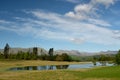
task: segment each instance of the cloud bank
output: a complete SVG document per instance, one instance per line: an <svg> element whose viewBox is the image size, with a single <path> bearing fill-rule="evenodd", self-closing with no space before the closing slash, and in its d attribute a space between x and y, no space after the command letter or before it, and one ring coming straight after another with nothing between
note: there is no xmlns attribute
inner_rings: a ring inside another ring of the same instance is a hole
<svg viewBox="0 0 120 80"><path fill-rule="evenodd" d="M101 4L108 8L110 5L114 4L114 0L107 0L109 1L103 0L92 0L87 4L82 4L75 6L74 11L71 11L64 14L66 15L57 14L59 13L48 12L41 10L24 11L26 12L24 13L30 15L33 17L27 17L23 18L19 17L15 17L16 21L17 22L13 22L2 20L0 20L0 30L5 30L12 31L21 35L30 35L37 38L44 38L49 39L62 40L77 43L75 44L88 43L92 43L106 45L120 44L120 31L118 30L114 30L107 28L111 26L112 26L109 22L102 20L101 19L92 17L93 16L98 15L95 11L99 9L96 7L94 7L98 4ZM9 24L9 28L8 26Z"/></svg>

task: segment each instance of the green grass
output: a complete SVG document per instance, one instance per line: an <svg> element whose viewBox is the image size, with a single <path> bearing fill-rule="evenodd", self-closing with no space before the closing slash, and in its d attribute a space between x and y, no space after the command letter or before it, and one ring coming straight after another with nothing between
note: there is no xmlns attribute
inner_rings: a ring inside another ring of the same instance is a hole
<svg viewBox="0 0 120 80"><path fill-rule="evenodd" d="M103 67L94 69L90 69L86 71L82 72L77 71L79 72L73 71L67 71L70 73L74 73L75 76L81 76L79 77L84 79L85 78L110 78L114 80L115 79L116 80L120 80L120 66L113 66L111 67Z"/></svg>
<svg viewBox="0 0 120 80"><path fill-rule="evenodd" d="M56 65L63 64L77 64L76 62L62 62L46 61L42 61L36 60L38 61L33 60L29 61L24 61L25 60L21 61L0 61L0 80L120 80L120 66L105 67L101 67L89 69L81 69L59 70L49 70L39 71L35 70L31 71L7 71L5 70L11 67L19 66L34 65L45 65L52 64ZM77 63L79 64L81 63Z"/></svg>

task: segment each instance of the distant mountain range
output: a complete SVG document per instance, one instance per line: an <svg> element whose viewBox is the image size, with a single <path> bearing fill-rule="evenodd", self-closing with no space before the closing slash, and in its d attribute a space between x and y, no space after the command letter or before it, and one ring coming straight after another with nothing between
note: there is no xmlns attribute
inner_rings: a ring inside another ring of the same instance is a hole
<svg viewBox="0 0 120 80"><path fill-rule="evenodd" d="M118 51L102 51L98 53L109 54L117 54Z"/></svg>
<svg viewBox="0 0 120 80"><path fill-rule="evenodd" d="M115 54L119 51L103 51L95 53L85 52L80 52L76 50L58 50L54 51L54 54L58 54L67 53L69 55L82 56L89 56L101 54ZM10 53L15 54L19 52L20 51L24 52L28 52L32 53L33 52L33 48L10 48L9 54ZM38 55L44 54L48 54L48 51L42 48L38 48ZM0 51L2 54L4 50L2 49L0 49Z"/></svg>
<svg viewBox="0 0 120 80"><path fill-rule="evenodd" d="M94 55L94 53L84 52L80 52L77 50L56 50L55 53L58 54L66 53L70 55L81 56L87 56Z"/></svg>
<svg viewBox="0 0 120 80"><path fill-rule="evenodd" d="M10 48L9 53L14 54L15 54L21 51L22 52L27 52L32 53L33 52L33 48ZM49 53L44 49L42 48L37 48L38 50L38 55L45 54ZM0 49L0 52L3 53L4 49Z"/></svg>
<svg viewBox="0 0 120 80"><path fill-rule="evenodd" d="M55 50L56 54L68 53L70 55L83 56L90 56L102 54L117 54L118 51L107 51L95 52L80 52L76 50L57 50L56 52Z"/></svg>

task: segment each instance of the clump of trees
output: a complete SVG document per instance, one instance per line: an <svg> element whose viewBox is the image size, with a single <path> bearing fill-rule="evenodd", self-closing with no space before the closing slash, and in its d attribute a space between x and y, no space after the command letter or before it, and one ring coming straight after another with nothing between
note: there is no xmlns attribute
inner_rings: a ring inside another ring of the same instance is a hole
<svg viewBox="0 0 120 80"><path fill-rule="evenodd" d="M66 53L64 53L60 55L58 54L57 53L55 60L58 61L72 61L72 58Z"/></svg>
<svg viewBox="0 0 120 80"><path fill-rule="evenodd" d="M67 53L62 53L64 54L58 55L59 54L54 55L54 49L52 48L49 49L48 54L44 54L38 55L38 48L36 47L33 48L33 52L28 51L28 52L17 51L19 52L15 54L9 52L10 48L9 44L7 43L5 46L3 54L1 52L0 55L0 59L10 59L25 60L39 60L37 59L41 60L45 60L56 61L72 61L70 57ZM41 51L42 53L42 50Z"/></svg>
<svg viewBox="0 0 120 80"><path fill-rule="evenodd" d="M115 64L120 65L120 50L119 50L115 57Z"/></svg>
<svg viewBox="0 0 120 80"><path fill-rule="evenodd" d="M112 61L112 63L115 59L115 55L109 55L105 54L102 54L94 56L93 57L92 61L95 66L97 61L98 62L103 66L106 66L106 64L108 61Z"/></svg>

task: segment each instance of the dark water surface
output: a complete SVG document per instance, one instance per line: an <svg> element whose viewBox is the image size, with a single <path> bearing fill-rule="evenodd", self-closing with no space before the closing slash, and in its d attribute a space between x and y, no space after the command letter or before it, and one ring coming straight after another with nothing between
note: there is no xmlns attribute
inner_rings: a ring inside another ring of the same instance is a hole
<svg viewBox="0 0 120 80"><path fill-rule="evenodd" d="M63 69L73 69L86 68L93 68L91 67L101 66L101 65L98 61L96 65L96 66L93 65L93 63L77 64L65 65L53 65L39 66L31 66L19 67L15 67L8 69L11 71L25 70L50 70ZM110 64L106 63L106 66L113 66L113 64Z"/></svg>

